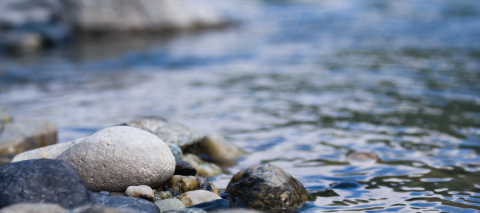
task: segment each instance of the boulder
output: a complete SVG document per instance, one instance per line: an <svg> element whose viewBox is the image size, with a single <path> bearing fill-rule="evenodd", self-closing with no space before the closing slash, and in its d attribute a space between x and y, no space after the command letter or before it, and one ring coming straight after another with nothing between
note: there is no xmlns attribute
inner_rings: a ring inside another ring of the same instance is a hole
<svg viewBox="0 0 480 213"><path fill-rule="evenodd" d="M0 156L11 154L16 154L37 148L57 143L57 130L55 124L43 119L33 119L29 120L24 120L19 122L9 123L0 123L0 129L3 131L0 131Z"/></svg>
<svg viewBox="0 0 480 213"><path fill-rule="evenodd" d="M76 170L64 161L47 159L39 159L37 160L29 160L18 162L8 164L0 167L0 208L10 205L20 203L50 203L57 204L68 209L91 203L87 188Z"/></svg>
<svg viewBox="0 0 480 213"><path fill-rule="evenodd" d="M93 191L105 191L114 192L125 191L128 186L141 185L147 185L151 187L156 187L163 183L173 175L175 167L175 159L172 153L166 144L160 139L154 135L145 131L136 128L123 126L117 126L101 130L85 138L82 142L75 145L64 152L57 159L63 160L70 164L77 170L89 189Z"/></svg>
<svg viewBox="0 0 480 213"><path fill-rule="evenodd" d="M36 159L46 158L47 159L54 159L56 158L65 151L71 147L81 142L84 138L81 138L76 140L68 142L60 143L47 146L44 147L31 150L17 154L12 160L12 162L16 162L25 160Z"/></svg>
<svg viewBox="0 0 480 213"><path fill-rule="evenodd" d="M176 163L174 175L192 176L195 176L197 172L193 166L187 162L182 160L176 160Z"/></svg>
<svg viewBox="0 0 480 213"><path fill-rule="evenodd" d="M180 195L178 198L183 204L187 207L213 200L220 199L222 198L217 195L217 194L204 190L195 190L197 191L192 191L186 192Z"/></svg>
<svg viewBox="0 0 480 213"><path fill-rule="evenodd" d="M128 210L132 209L138 212L155 213L160 213L158 206L151 202L143 199L126 196L105 196L98 193L90 192L90 196L93 205L98 205L113 208L117 210Z"/></svg>
<svg viewBox="0 0 480 213"><path fill-rule="evenodd" d="M176 199L163 199L165 200L156 201L155 203L159 208L161 212L172 210L179 210L185 208L185 206L180 200Z"/></svg>
<svg viewBox="0 0 480 213"><path fill-rule="evenodd" d="M230 194L233 200L238 206L270 212L287 212L303 206L303 202L308 201L308 192L302 184L288 173L284 171L280 168L269 164L265 165L256 165L242 170L233 176L226 189L225 192Z"/></svg>
<svg viewBox="0 0 480 213"><path fill-rule="evenodd" d="M184 125L179 123L169 121L163 118L159 117L148 117L150 118L145 118L126 123L124 125L133 127L141 129L149 132L157 136L164 141L174 144L180 147L182 150L191 145L198 142L203 138L195 132L194 132Z"/></svg>
<svg viewBox="0 0 480 213"><path fill-rule="evenodd" d="M196 169L198 177L199 176L208 177L218 175L223 173L222 169L218 166L212 163L206 162L201 159L197 156L193 154L185 154L182 159L183 160L189 163Z"/></svg>
<svg viewBox="0 0 480 213"><path fill-rule="evenodd" d="M56 204L44 203L21 203L17 204L11 205L0 210L0 213L65 213L66 209Z"/></svg>

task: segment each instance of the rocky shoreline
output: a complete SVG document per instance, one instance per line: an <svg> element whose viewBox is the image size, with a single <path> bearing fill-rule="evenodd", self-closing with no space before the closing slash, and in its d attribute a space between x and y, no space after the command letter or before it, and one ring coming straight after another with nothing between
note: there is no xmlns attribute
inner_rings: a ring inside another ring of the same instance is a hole
<svg viewBox="0 0 480 213"><path fill-rule="evenodd" d="M216 135L201 136L183 125L158 117L143 118L101 130L89 136L70 142L57 144L56 137L45 140L45 135L56 135L56 128L44 128L43 132L34 132L35 137L29 136L26 127L15 133L8 127L18 125L4 112L1 119L0 152L5 156L14 156L11 162L4 158L4 165L0 167L0 212L174 212L180 213L189 212L195 213L208 212L296 212L309 199L307 191L303 185L282 169L272 165L254 165L239 172L233 176L225 192L221 193L208 178L222 173L226 165L217 165L213 162L234 162L236 158L246 154L242 149ZM204 156L211 162L199 158L199 155ZM25 122L26 126L39 124ZM11 135L15 135L17 139L13 140ZM27 138L38 139L33 141Z"/></svg>

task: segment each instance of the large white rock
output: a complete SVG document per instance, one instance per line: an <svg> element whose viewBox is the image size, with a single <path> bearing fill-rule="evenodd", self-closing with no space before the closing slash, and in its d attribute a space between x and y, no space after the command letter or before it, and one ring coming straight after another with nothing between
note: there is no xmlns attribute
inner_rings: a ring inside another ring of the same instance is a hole
<svg viewBox="0 0 480 213"><path fill-rule="evenodd" d="M168 179L173 175L175 168L175 159L167 144L153 134L136 128L123 126L117 126L104 129L86 138L80 143L70 148L60 155L57 159L63 160L70 164L77 170L89 189L93 191L103 191L118 192L125 191L128 186L137 185L147 185L153 188L157 187Z"/></svg>

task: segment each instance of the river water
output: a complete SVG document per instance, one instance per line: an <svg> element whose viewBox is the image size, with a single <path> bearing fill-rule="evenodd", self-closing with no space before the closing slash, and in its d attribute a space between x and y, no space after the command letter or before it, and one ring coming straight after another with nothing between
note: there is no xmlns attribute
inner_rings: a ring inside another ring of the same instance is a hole
<svg viewBox="0 0 480 213"><path fill-rule="evenodd" d="M250 153L228 171L233 174L248 166L261 163L269 163L279 166L293 175L317 198L303 212L340 212L353 210L371 212L417 212L421 211L452 212L475 212L480 210L480 2L476 0L405 0L399 1L387 0L309 0L287 1L233 0L229 1L211 0L211 4L236 21L236 26L223 29L203 31L191 34L126 36L109 36L96 39L80 39L71 45L28 55L0 57L0 105L17 119L40 117L49 119L58 125L60 142L69 141L107 127L143 116L158 115L186 124L202 134L220 133ZM381 160L374 164L349 164L345 157L355 151L364 151L376 154ZM333 189L328 187L343 181L356 181L362 186L355 189ZM212 178L217 186L224 190L232 174L225 174Z"/></svg>

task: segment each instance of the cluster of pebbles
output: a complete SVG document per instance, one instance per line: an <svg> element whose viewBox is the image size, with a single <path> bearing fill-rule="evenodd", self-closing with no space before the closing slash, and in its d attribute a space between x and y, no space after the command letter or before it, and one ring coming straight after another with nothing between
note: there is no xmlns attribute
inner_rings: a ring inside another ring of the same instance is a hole
<svg viewBox="0 0 480 213"><path fill-rule="evenodd" d="M233 176L225 192L221 193L207 177L222 174L222 167L210 162L230 162L245 154L241 149L217 136L201 136L193 132L183 125L158 117L141 119L101 130L90 136L70 142L51 145L23 152L15 156L11 162L0 167L0 212L170 212L185 213L218 212L293 212L301 208L308 199L308 192L302 184L285 171L273 165L257 165L244 169ZM213 161L207 162L199 158L200 153Z"/></svg>

